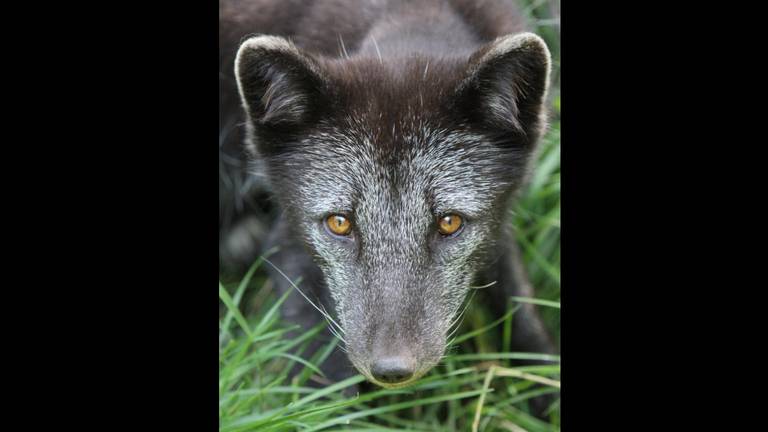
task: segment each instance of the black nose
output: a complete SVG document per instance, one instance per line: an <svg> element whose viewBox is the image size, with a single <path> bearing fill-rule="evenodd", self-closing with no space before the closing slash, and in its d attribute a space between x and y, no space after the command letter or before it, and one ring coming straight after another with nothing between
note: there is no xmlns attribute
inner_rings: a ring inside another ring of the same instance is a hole
<svg viewBox="0 0 768 432"><path fill-rule="evenodd" d="M397 356L399 357L388 357L379 359L374 362L371 368L371 372L374 378L381 382L391 384L399 383L409 380L413 375L413 366L407 360L405 357Z"/></svg>

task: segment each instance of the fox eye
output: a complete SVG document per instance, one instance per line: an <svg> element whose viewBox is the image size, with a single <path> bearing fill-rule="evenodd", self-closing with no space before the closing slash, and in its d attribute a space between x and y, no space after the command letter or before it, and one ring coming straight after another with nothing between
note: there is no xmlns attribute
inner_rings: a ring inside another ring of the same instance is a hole
<svg viewBox="0 0 768 432"><path fill-rule="evenodd" d="M454 234L458 232L463 225L463 220L459 215L453 214L449 214L443 216L438 219L438 230L442 235L446 236Z"/></svg>
<svg viewBox="0 0 768 432"><path fill-rule="evenodd" d="M334 234L341 236L345 236L349 234L351 230L351 223L349 219L342 215L335 214L327 217L325 222L329 230Z"/></svg>

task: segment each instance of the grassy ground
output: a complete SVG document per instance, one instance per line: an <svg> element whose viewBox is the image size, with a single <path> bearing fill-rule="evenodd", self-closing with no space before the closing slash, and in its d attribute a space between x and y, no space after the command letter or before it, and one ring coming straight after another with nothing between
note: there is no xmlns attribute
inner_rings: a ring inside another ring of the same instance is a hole
<svg viewBox="0 0 768 432"><path fill-rule="evenodd" d="M492 323L487 312L476 302L471 304L453 349L445 361L413 386L402 390L376 390L346 397L343 389L365 381L360 375L332 385L319 388L309 386L310 376L321 374L318 368L334 347L334 342L308 360L292 354L319 333L329 331L322 325L296 339L283 337L291 328L279 319L279 305L283 299L275 297L271 282L264 275L261 262L256 262L246 276L238 283L219 285L219 295L225 311L220 319L220 431L355 430L359 431L412 430L422 431L469 430L548 431L559 430L559 398L550 408L548 422L531 417L527 402L530 398L543 393L559 394L560 357L510 352L511 317L515 310L513 300L508 315ZM558 3L530 1L526 9L536 32L547 40L554 58L552 82L549 103L552 112L550 129L543 140L534 175L516 207L511 223L518 234L531 280L536 289L538 308L551 334L559 343L560 253L560 201L559 40ZM510 361L530 358L549 360L546 366L512 367ZM291 379L287 372L297 364L304 366L302 374Z"/></svg>

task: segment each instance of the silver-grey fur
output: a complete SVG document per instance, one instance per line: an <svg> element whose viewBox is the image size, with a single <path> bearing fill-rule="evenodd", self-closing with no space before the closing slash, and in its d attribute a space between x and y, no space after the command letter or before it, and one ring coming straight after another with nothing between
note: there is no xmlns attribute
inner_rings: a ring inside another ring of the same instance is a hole
<svg viewBox="0 0 768 432"><path fill-rule="evenodd" d="M446 2L427 0L414 4L397 1L371 2L358 21L369 24L350 37L334 36L338 57L316 46L311 36L320 26L291 34L304 48L280 36L256 36L241 43L234 66L246 114L247 139L251 153L262 161L282 210L267 246L275 244L282 248L274 262L291 278L302 276L311 295L326 304L333 304L351 363L370 380L387 387L407 385L437 364L445 352L447 337L472 283L498 281L501 295L531 293L519 268L519 257L503 227L511 200L525 179L537 141L545 125L545 99L550 58L545 42L531 33L494 34L489 23L486 29L472 28L483 20L468 12L466 1ZM399 354L412 360L415 372L408 381L392 384L378 381L369 370L375 359ZM548 352L551 348L533 310L526 306L515 320L523 345ZM322 222L331 214L347 214L355 227L349 237L331 235ZM464 220L464 228L454 236L444 237L435 230L438 216L458 213ZM287 305L286 316L308 326L318 319L302 298ZM354 6L340 1L312 5L304 20L313 15L321 23L332 4ZM502 0L485 6L505 5Z"/></svg>

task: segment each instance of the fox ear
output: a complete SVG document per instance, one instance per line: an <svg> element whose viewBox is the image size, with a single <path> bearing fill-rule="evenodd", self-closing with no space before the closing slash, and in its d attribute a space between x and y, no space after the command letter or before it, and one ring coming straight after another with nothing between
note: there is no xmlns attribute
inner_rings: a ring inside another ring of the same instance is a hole
<svg viewBox="0 0 768 432"><path fill-rule="evenodd" d="M467 75L459 87L459 99L470 121L483 127L502 134L512 134L520 136L530 143L538 138L540 131L545 125L545 111L543 105L547 91L550 68L550 53L544 41L536 35L529 32L501 37L479 49L470 57Z"/></svg>
<svg viewBox="0 0 768 432"><path fill-rule="evenodd" d="M235 62L235 73L242 102L250 120L255 128L262 127L274 130L295 130L297 126L311 121L320 112L323 96L324 79L316 62L310 57L302 52L286 39L272 36L256 36L243 42L238 51Z"/></svg>

